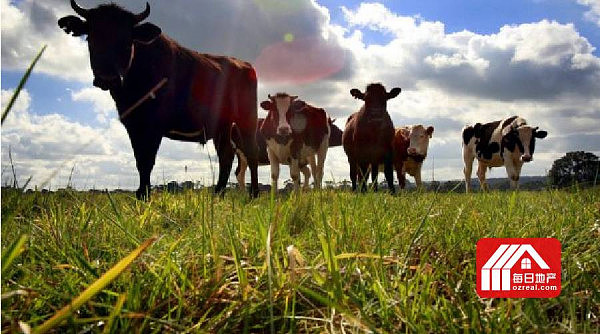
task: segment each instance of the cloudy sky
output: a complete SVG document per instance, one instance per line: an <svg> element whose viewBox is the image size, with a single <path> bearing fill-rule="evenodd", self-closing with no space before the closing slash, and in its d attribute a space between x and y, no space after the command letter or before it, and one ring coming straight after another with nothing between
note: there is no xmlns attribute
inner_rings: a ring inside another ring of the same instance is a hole
<svg viewBox="0 0 600 334"><path fill-rule="evenodd" d="M447 180L462 178L460 131L465 124L491 121L519 114L531 123L549 132L549 136L537 144L534 160L523 168L523 175L544 175L555 159L572 150L600 151L600 0L391 0L375 2L328 0L152 0L149 20L183 45L202 52L232 55L251 62L258 69L260 101L270 93L285 91L323 108L343 127L347 116L359 108L361 104L349 95L350 88L363 89L369 82L382 82L387 88L402 87L402 93L388 104L395 126L422 123L436 127L423 173L424 179ZM73 13L67 0L1 0L1 84L3 109L28 64L43 45L49 46L3 126L1 137L2 183L10 182L12 175L8 156L9 148L21 184L31 176L33 185L64 187L73 169L72 184L78 188L137 188L138 179L131 147L109 94L93 87L85 39L66 35L57 25L58 18ZM151 180L156 185L172 180L212 182L211 160L216 161L213 146L178 142L163 139ZM342 147L330 148L326 164L325 179L348 179L348 165ZM115 1L131 11L142 11L145 0ZM260 167L261 183L269 183L269 167ZM101 3L94 0L79 0L81 5L89 8ZM499 168L492 170L491 177L504 177L506 172ZM284 167L279 183L290 175Z"/></svg>

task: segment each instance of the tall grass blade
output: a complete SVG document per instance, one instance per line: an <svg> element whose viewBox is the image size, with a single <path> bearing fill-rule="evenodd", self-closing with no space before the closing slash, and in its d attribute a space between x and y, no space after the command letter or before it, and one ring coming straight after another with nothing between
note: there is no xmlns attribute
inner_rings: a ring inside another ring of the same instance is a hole
<svg viewBox="0 0 600 334"><path fill-rule="evenodd" d="M108 190L105 191L106 195L107 194L111 207L115 213L117 217L117 221L109 218L109 221L113 222L114 224L126 234L135 245L139 245L141 241L121 224L124 220L120 212L115 203Z"/></svg>
<svg viewBox="0 0 600 334"><path fill-rule="evenodd" d="M4 276L5 272L10 266L14 260L24 249L24 244L27 239L27 235L23 234L9 246L7 250L2 254L1 261L1 275Z"/></svg>
<svg viewBox="0 0 600 334"><path fill-rule="evenodd" d="M273 298L273 290L272 286L273 278L271 256L271 239L273 223L271 222L269 226L268 232L266 240L266 256L268 275L268 281L269 303L269 313L270 333L275 333L274 324Z"/></svg>
<svg viewBox="0 0 600 334"><path fill-rule="evenodd" d="M114 320L119 314L125 301L127 295L128 294L124 293L119 296L119 297L113 309L110 314L106 324L104 328L103 333L110 333L114 322Z"/></svg>
<svg viewBox="0 0 600 334"><path fill-rule="evenodd" d="M23 88L29 77L33 69L37 62L40 58L48 45L44 45L32 62L27 70L21 79L17 87L5 109L2 114L0 124L3 124L6 118L17 98Z"/></svg>
<svg viewBox="0 0 600 334"><path fill-rule="evenodd" d="M410 259L410 254L415 243L420 234L423 227L428 218L430 213L433 206L436 202L437 196L437 192L436 194L435 192L434 197L429 206L418 227L415 231L412 237L406 253L405 256L404 261L404 265L402 269L402 271L407 270L409 261Z"/></svg>
<svg viewBox="0 0 600 334"><path fill-rule="evenodd" d="M77 297L74 299L67 305L57 312L49 319L41 325L32 330L34 334L44 333L52 329L58 325L81 306L89 300L117 277L143 252L158 238L156 237L152 237L144 242L136 249L120 261L97 280L93 283Z"/></svg>

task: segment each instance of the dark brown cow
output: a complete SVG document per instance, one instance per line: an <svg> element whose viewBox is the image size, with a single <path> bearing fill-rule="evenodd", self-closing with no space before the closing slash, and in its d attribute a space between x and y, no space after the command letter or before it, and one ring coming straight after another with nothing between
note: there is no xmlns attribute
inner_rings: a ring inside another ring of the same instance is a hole
<svg viewBox="0 0 600 334"><path fill-rule="evenodd" d="M240 189L245 189L245 173L247 166L247 162L244 154L237 147L237 140L232 142L235 148L236 155L238 159L238 165L235 171L236 176ZM266 138L258 130L256 136L256 137L258 149L258 162L259 166L263 166L270 165L268 157ZM329 147L340 146L342 145L342 130L334 124L335 119L328 118L329 128L330 126ZM309 181L311 174L311 172L306 163L300 165L300 170L304 177L303 188L309 188ZM259 118L258 121L258 128L260 128L265 119ZM283 164L288 164L287 162L283 162Z"/></svg>
<svg viewBox="0 0 600 334"><path fill-rule="evenodd" d="M246 155L251 172L251 194L258 195L257 154L255 137L257 120L256 73L250 64L231 57L202 54L183 47L162 33L160 28L150 23L140 23L150 14L150 7L147 3L145 11L139 14L133 14L114 4L102 5L92 9L83 9L71 0L71 6L80 17L71 15L61 18L58 23L61 28L75 36L87 35L89 51L95 86L109 91L116 104L121 120L129 134L140 178L140 185L136 193L138 199L148 199L150 190L150 176L162 137L205 144L209 139L213 139L219 161L219 176L215 192L224 190L230 173L234 154L230 141L230 131L232 124L236 124L243 142L240 148ZM143 99L149 92L150 99ZM159 86L165 80L166 84Z"/></svg>
<svg viewBox="0 0 600 334"><path fill-rule="evenodd" d="M365 101L360 110L349 117L343 135L343 146L348 158L350 166L350 175L353 190L357 190L357 176L362 184L362 191L367 191L366 180L369 168L371 168L373 186L377 191L377 176L380 164L384 163L384 172L390 191L395 192L393 181L393 157L392 142L394 135L394 127L387 109L387 101L395 97L401 92L401 88L394 88L388 93L383 85L379 83L368 84L364 93L357 89L353 89L349 92L354 97Z"/></svg>
<svg viewBox="0 0 600 334"><path fill-rule="evenodd" d="M330 147L340 146L342 145L342 141L343 131L338 127L334 124L335 120L335 119L328 118L328 122L330 127L329 146Z"/></svg>
<svg viewBox="0 0 600 334"><path fill-rule="evenodd" d="M278 93L274 96L269 96L269 100L261 102L261 107L269 112L260 128L260 132L266 139L268 156L271 167L272 189L277 189L277 185L279 173L279 165L283 163L289 163L291 176L295 189L299 188L299 178L300 166L309 163L315 180L315 188L321 188L324 164L328 147L330 130L327 115L324 110L304 103L301 109L297 109L301 104L295 102L297 96L291 96L286 93Z"/></svg>

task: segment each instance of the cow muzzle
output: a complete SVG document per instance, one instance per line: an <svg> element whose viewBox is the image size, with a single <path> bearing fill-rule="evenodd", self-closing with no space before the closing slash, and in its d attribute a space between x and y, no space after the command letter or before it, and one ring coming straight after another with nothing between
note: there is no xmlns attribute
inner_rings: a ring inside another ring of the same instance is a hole
<svg viewBox="0 0 600 334"><path fill-rule="evenodd" d="M521 158L522 162L531 162L533 159L531 155L522 155Z"/></svg>
<svg viewBox="0 0 600 334"><path fill-rule="evenodd" d="M122 82L120 77L118 76L110 77L106 77L96 76L94 79L93 84L94 86L99 88L103 90L108 90L120 87Z"/></svg>
<svg viewBox="0 0 600 334"><path fill-rule="evenodd" d="M277 134L280 136L289 136L291 133L291 128L287 126L283 127L279 127L277 130Z"/></svg>
<svg viewBox="0 0 600 334"><path fill-rule="evenodd" d="M409 152L409 158L410 158L416 162L420 163L421 162L425 160L426 156L426 155L414 153L415 154L410 154Z"/></svg>

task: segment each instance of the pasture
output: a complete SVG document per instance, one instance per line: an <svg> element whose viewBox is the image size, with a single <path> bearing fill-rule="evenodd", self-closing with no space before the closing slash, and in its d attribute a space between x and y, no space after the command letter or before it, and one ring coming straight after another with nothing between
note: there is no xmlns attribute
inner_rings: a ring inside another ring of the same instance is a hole
<svg viewBox="0 0 600 334"><path fill-rule="evenodd" d="M265 193L253 201L245 194L230 190L223 198L213 196L208 190L188 191L178 194L154 193L151 202L136 201L133 194L63 192L22 194L13 190L2 190L2 333L19 331L19 321L35 328L68 304L99 277L153 235L157 239L127 269L65 318L54 330L58 332L330 332L341 333L364 332L567 332L588 333L600 331L600 187L583 190L526 192L497 192L466 194L404 191L394 197L386 193L356 194L344 191L322 190L272 197ZM558 299L481 299L475 293L475 244L482 237L557 237L562 243L562 291ZM20 252L5 269L6 254L22 235L26 236Z"/></svg>

